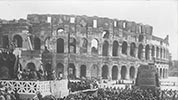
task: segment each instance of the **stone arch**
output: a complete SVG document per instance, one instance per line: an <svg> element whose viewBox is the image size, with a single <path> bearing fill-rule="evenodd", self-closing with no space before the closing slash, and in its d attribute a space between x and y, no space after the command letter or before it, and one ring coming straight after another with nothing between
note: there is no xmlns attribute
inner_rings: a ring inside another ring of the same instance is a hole
<svg viewBox="0 0 178 100"><path fill-rule="evenodd" d="M57 41L57 53L64 53L64 40L62 38L58 38Z"/></svg>
<svg viewBox="0 0 178 100"><path fill-rule="evenodd" d="M139 44L138 51L138 58L141 59L142 59L143 53L143 45L141 44Z"/></svg>
<svg viewBox="0 0 178 100"><path fill-rule="evenodd" d="M118 67L117 66L113 66L112 69L112 80L117 80L118 78Z"/></svg>
<svg viewBox="0 0 178 100"><path fill-rule="evenodd" d="M149 50L150 52L150 46L147 44L145 48L146 49L145 52L145 56L146 60L149 60L150 57L149 52L150 54Z"/></svg>
<svg viewBox="0 0 178 100"><path fill-rule="evenodd" d="M126 66L122 66L121 69L121 79L124 79L122 80L126 79L127 70Z"/></svg>
<svg viewBox="0 0 178 100"><path fill-rule="evenodd" d="M109 31L108 30L104 30L102 36L104 38L109 38Z"/></svg>
<svg viewBox="0 0 178 100"><path fill-rule="evenodd" d="M113 43L113 47L112 54L114 56L118 56L118 48L119 46L118 41L115 40Z"/></svg>
<svg viewBox="0 0 178 100"><path fill-rule="evenodd" d="M76 39L73 37L70 38L69 49L70 53L76 53Z"/></svg>
<svg viewBox="0 0 178 100"><path fill-rule="evenodd" d="M109 49L109 45L108 41L105 40L103 44L102 51L102 56L108 56Z"/></svg>
<svg viewBox="0 0 178 100"><path fill-rule="evenodd" d="M108 66L106 65L105 64L102 68L102 78L104 79L108 79Z"/></svg>
<svg viewBox="0 0 178 100"><path fill-rule="evenodd" d="M75 79L76 77L76 69L74 63L69 63L68 68L68 78Z"/></svg>
<svg viewBox="0 0 178 100"><path fill-rule="evenodd" d="M156 50L156 58L160 57L159 56L159 47L157 45Z"/></svg>
<svg viewBox="0 0 178 100"><path fill-rule="evenodd" d="M135 53L136 45L133 41L130 46L130 56L135 57Z"/></svg>
<svg viewBox="0 0 178 100"><path fill-rule="evenodd" d="M127 46L128 46L126 41L125 40L122 44L122 54L128 55L127 54Z"/></svg>
<svg viewBox="0 0 178 100"><path fill-rule="evenodd" d="M153 44L152 49L152 54L151 54L153 58L155 55L155 46Z"/></svg>
<svg viewBox="0 0 178 100"><path fill-rule="evenodd" d="M86 38L82 38L81 45L81 52L83 53L87 53L88 42Z"/></svg>
<svg viewBox="0 0 178 100"><path fill-rule="evenodd" d="M64 65L62 63L58 63L56 69L56 74L57 78L62 78L64 75Z"/></svg>
<svg viewBox="0 0 178 100"><path fill-rule="evenodd" d="M86 65L81 65L80 70L80 78L85 77L86 77L86 72L87 68L86 70Z"/></svg>
<svg viewBox="0 0 178 100"><path fill-rule="evenodd" d="M13 40L17 46L18 47L22 47L23 43L23 40L21 36L19 35L14 35Z"/></svg>
<svg viewBox="0 0 178 100"><path fill-rule="evenodd" d="M97 65L95 64L93 64L91 70L91 78L98 78L99 69Z"/></svg>
<svg viewBox="0 0 178 100"><path fill-rule="evenodd" d="M34 63L32 62L30 62L28 63L26 68L30 70L31 71L36 71L36 67Z"/></svg>
<svg viewBox="0 0 178 100"><path fill-rule="evenodd" d="M40 38L36 37L34 39L34 50L40 50L41 48L41 42Z"/></svg>
<svg viewBox="0 0 178 100"><path fill-rule="evenodd" d="M91 44L91 53L96 54L98 54L99 43L97 39L92 39Z"/></svg>
<svg viewBox="0 0 178 100"><path fill-rule="evenodd" d="M130 79L134 79L135 77L135 67L133 66L131 66L130 69L129 73L130 71Z"/></svg>
<svg viewBox="0 0 178 100"><path fill-rule="evenodd" d="M57 35L58 35L64 32L64 28L58 28L56 31Z"/></svg>

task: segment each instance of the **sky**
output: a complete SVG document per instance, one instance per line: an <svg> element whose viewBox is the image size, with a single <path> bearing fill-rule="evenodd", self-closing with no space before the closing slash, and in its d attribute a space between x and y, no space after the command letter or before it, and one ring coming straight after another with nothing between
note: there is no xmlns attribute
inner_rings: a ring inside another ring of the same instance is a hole
<svg viewBox="0 0 178 100"><path fill-rule="evenodd" d="M59 1L55 0L42 0L44 1L36 0L29 0L21 1L23 0L17 1L12 0L8 1L0 1L0 18L9 20L16 19L25 18L26 20L27 14L68 14L94 16L114 18L121 20L135 21L136 23L140 23L147 24L153 26L153 35L163 38L165 38L167 34L168 36L169 34L169 49L172 55L172 59L174 60L178 60L178 1L176 0L122 0L109 0L111 1L106 0L102 1L103 0L95 0L97 1L91 0L72 0L74 1L68 0L63 0Z"/></svg>

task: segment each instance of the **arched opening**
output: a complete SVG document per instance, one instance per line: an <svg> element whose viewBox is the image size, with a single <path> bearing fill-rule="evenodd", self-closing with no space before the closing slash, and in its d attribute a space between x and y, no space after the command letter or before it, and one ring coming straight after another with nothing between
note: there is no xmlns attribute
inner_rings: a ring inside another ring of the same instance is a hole
<svg viewBox="0 0 178 100"><path fill-rule="evenodd" d="M166 72L164 68L163 70L163 78L165 78L165 72Z"/></svg>
<svg viewBox="0 0 178 100"><path fill-rule="evenodd" d="M155 48L156 47L152 46L152 57L156 56L155 55Z"/></svg>
<svg viewBox="0 0 178 100"><path fill-rule="evenodd" d="M113 46L112 55L114 56L118 56L118 48L119 46L117 41L115 41L113 42Z"/></svg>
<svg viewBox="0 0 178 100"><path fill-rule="evenodd" d="M70 53L76 53L76 39L72 37L70 38L69 49Z"/></svg>
<svg viewBox="0 0 178 100"><path fill-rule="evenodd" d="M8 48L9 44L9 40L8 35L4 35L2 38L3 44L3 48Z"/></svg>
<svg viewBox="0 0 178 100"><path fill-rule="evenodd" d="M156 47L156 56L158 59L159 55L159 47Z"/></svg>
<svg viewBox="0 0 178 100"><path fill-rule="evenodd" d="M118 70L117 66L113 66L112 69L112 80L117 80L118 78Z"/></svg>
<svg viewBox="0 0 178 100"><path fill-rule="evenodd" d="M36 68L34 63L32 62L31 62L27 64L27 69L29 69L31 71L36 71Z"/></svg>
<svg viewBox="0 0 178 100"><path fill-rule="evenodd" d="M139 35L139 42L143 42L144 38L144 36L143 35Z"/></svg>
<svg viewBox="0 0 178 100"><path fill-rule="evenodd" d="M160 78L162 78L162 74L163 72L162 68L160 68Z"/></svg>
<svg viewBox="0 0 178 100"><path fill-rule="evenodd" d="M62 38L58 38L57 41L57 53L64 53L64 40Z"/></svg>
<svg viewBox="0 0 178 100"><path fill-rule="evenodd" d="M135 70L134 66L131 66L130 69L130 79L134 79L135 77Z"/></svg>
<svg viewBox="0 0 178 100"><path fill-rule="evenodd" d="M64 31L64 29L62 28L58 28L57 31L57 35L62 34Z"/></svg>
<svg viewBox="0 0 178 100"><path fill-rule="evenodd" d="M141 43L138 48L138 58L141 59L142 59L143 53L143 45Z"/></svg>
<svg viewBox="0 0 178 100"><path fill-rule="evenodd" d="M108 66L106 65L105 64L102 68L102 79L108 79Z"/></svg>
<svg viewBox="0 0 178 100"><path fill-rule="evenodd" d="M121 69L121 79L124 79L122 80L126 79L127 70L126 66L122 66Z"/></svg>
<svg viewBox="0 0 178 100"><path fill-rule="evenodd" d="M37 37L35 37L34 40L34 49L36 50L40 50L41 48L41 40Z"/></svg>
<svg viewBox="0 0 178 100"><path fill-rule="evenodd" d="M22 47L22 41L23 41L21 36L19 35L15 35L13 38L13 40L17 47Z"/></svg>
<svg viewBox="0 0 178 100"><path fill-rule="evenodd" d="M149 55L150 48L149 45L146 45L145 56L146 60L149 60L150 56Z"/></svg>
<svg viewBox="0 0 178 100"><path fill-rule="evenodd" d="M97 39L92 39L91 44L91 53L94 54L98 54L98 51L99 43Z"/></svg>
<svg viewBox="0 0 178 100"><path fill-rule="evenodd" d="M109 31L108 30L104 30L102 36L104 38L109 38Z"/></svg>
<svg viewBox="0 0 178 100"><path fill-rule="evenodd" d="M108 56L109 45L108 41L104 41L103 46L102 52L102 56Z"/></svg>
<svg viewBox="0 0 178 100"><path fill-rule="evenodd" d="M97 65L95 64L94 64L91 69L91 78L98 78L99 69Z"/></svg>
<svg viewBox="0 0 178 100"><path fill-rule="evenodd" d="M165 58L165 47L163 50L164 54L163 52L163 58Z"/></svg>
<svg viewBox="0 0 178 100"><path fill-rule="evenodd" d="M135 43L132 42L130 46L130 56L135 57L135 51L136 47Z"/></svg>
<svg viewBox="0 0 178 100"><path fill-rule="evenodd" d="M76 72L75 65L73 63L69 63L68 68L68 78L73 79L77 78L76 77Z"/></svg>
<svg viewBox="0 0 178 100"><path fill-rule="evenodd" d="M56 69L56 77L59 79L63 78L64 72L64 67L62 63L58 63Z"/></svg>
<svg viewBox="0 0 178 100"><path fill-rule="evenodd" d="M160 48L160 58L162 58L162 48Z"/></svg>
<svg viewBox="0 0 178 100"><path fill-rule="evenodd" d="M80 70L80 78L85 77L86 77L86 65L81 65Z"/></svg>
<svg viewBox="0 0 178 100"><path fill-rule="evenodd" d="M86 38L83 38L81 42L81 52L83 53L87 53L87 50L88 42Z"/></svg>
<svg viewBox="0 0 178 100"><path fill-rule="evenodd" d="M127 42L124 41L122 44L122 54L128 55L127 54Z"/></svg>

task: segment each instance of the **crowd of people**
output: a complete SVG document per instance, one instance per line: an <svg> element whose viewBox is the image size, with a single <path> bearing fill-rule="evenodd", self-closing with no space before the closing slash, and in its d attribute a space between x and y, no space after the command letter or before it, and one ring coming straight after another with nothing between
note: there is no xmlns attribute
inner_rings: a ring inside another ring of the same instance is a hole
<svg viewBox="0 0 178 100"><path fill-rule="evenodd" d="M83 80L81 81L75 81L77 82L73 81L69 81L68 84L68 88L70 92L72 92L84 90L98 88L98 83L97 85L96 81L91 81Z"/></svg>
<svg viewBox="0 0 178 100"><path fill-rule="evenodd" d="M0 73L0 79L10 79L14 78L14 67L13 69L15 62L16 58L12 51L8 50L0 50L0 71L1 75Z"/></svg>
<svg viewBox="0 0 178 100"><path fill-rule="evenodd" d="M11 90L11 89L6 87L1 84L0 85L0 100L21 100L20 97L20 96L17 91L15 88L15 90Z"/></svg>
<svg viewBox="0 0 178 100"><path fill-rule="evenodd" d="M158 90L145 89L145 90L137 88L130 89L130 88L123 89L117 88L119 89L113 88L107 88L105 89L99 89L95 92L91 94L92 93L84 93L72 94L68 96L61 99L62 100L178 100L178 91L168 90L164 90L156 89Z"/></svg>

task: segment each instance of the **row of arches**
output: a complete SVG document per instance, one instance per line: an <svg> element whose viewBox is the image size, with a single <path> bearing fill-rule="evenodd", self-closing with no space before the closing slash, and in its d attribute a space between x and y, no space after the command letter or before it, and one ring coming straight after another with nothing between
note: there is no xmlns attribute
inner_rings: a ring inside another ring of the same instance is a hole
<svg viewBox="0 0 178 100"><path fill-rule="evenodd" d="M118 68L116 65L112 67L111 76L112 80L117 80L118 79L118 75L119 73L121 77L119 78L124 80L128 78L127 75L128 74L129 74L129 78L132 79L136 78L135 77L136 71L134 66L131 66L128 70L126 66L121 66L121 68L120 73ZM108 79L109 75L109 69L107 65L104 65L102 68L102 78L104 79Z"/></svg>
<svg viewBox="0 0 178 100"><path fill-rule="evenodd" d="M131 42L129 47L128 44L125 40L121 45L121 53L125 55L129 55L133 57L139 57L137 58L141 59L145 57L146 60L148 60L155 56L155 46L150 46L148 43L145 47L143 44L139 44L137 49L136 44L137 43L132 42L132 44ZM99 46L98 40L97 39L93 39L91 42L91 53L94 54L98 54ZM58 38L57 41L57 53L64 53L64 39L60 38ZM102 45L102 56L108 56L109 54L109 42L106 40L105 40ZM118 56L119 52L118 49L119 51L119 45L118 41L114 40L116 41L113 41L112 48L113 46L112 51L112 56ZM85 38L83 38L81 42L81 46L80 46L81 48L80 52L85 53L87 53L88 43L87 39ZM76 42L75 38L72 38L70 41L69 46L69 50L74 53L76 53ZM165 58L166 56L166 49L161 48L159 53L159 49L160 48L156 47L156 54L157 56L155 57L158 57L158 54L162 55L159 57Z"/></svg>
<svg viewBox="0 0 178 100"><path fill-rule="evenodd" d="M168 69L164 68L157 68L157 71L160 78L167 78L168 76Z"/></svg>
<svg viewBox="0 0 178 100"><path fill-rule="evenodd" d="M13 40L12 40L16 46L17 47L22 48L23 46L23 38L19 35L17 34L13 36ZM34 47L34 50L40 50L41 48L41 42L40 38L36 37L34 37L32 42ZM3 40L2 38L3 42L3 47L6 48L9 44L9 40L8 36L3 36ZM32 41L32 36L31 39Z"/></svg>
<svg viewBox="0 0 178 100"><path fill-rule="evenodd" d="M120 74L120 79L124 79L123 80L127 79L127 74L129 74L129 79L133 79L135 78L136 70L134 66L131 66L129 69L125 66L121 66L120 72L118 66L114 65L112 68L111 73L111 78L112 80L116 80L119 79L118 75ZM67 70L68 76L68 78L76 78L76 74L77 74L76 72L77 68L76 68L74 63L69 63L68 66ZM64 77L64 65L62 63L58 63L55 69L55 73L57 78L62 77ZM90 77L93 78L99 78L100 75L98 74L100 73L99 70L99 66L98 66L94 64L91 69L90 73ZM103 65L101 69L101 75L102 79L108 79L109 77L109 67L107 65ZM79 76L80 78L87 77L87 70L88 70L86 65L81 65L78 70L80 71ZM37 70L35 64L33 62L29 62L26 67L26 68L32 70L30 71L35 71ZM51 71L52 69L52 65L49 63L48 63L43 67L44 71Z"/></svg>

